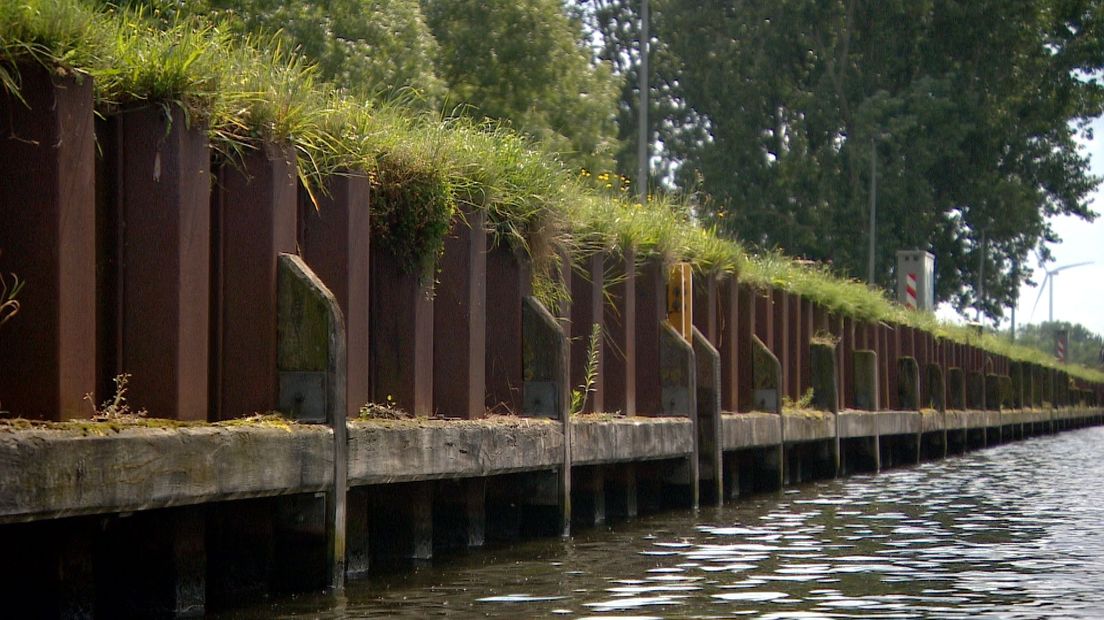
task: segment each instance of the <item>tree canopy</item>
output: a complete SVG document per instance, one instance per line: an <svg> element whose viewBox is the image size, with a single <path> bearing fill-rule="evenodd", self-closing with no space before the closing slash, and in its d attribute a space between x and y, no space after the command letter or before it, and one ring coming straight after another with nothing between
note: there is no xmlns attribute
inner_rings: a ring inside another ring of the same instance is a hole
<svg viewBox="0 0 1104 620"><path fill-rule="evenodd" d="M454 102L470 107L470 113L511 123L514 127L541 140L573 164L593 170L611 171L616 143L615 109L617 92L609 67L594 62L589 47L584 45L581 24L567 14L561 0L421 0L427 21L441 48L439 70L451 90Z"/></svg>
<svg viewBox="0 0 1104 620"><path fill-rule="evenodd" d="M877 283L890 287L896 249L927 248L937 256L936 296L961 308L977 306L994 318L1012 302L1019 282L1026 278L1031 252L1048 257L1047 245L1057 240L1045 217L1066 214L1092 219L1086 200L1096 183L1075 138L1104 108L1104 93L1099 78L1104 61L1104 9L1098 0L940 0L720 1L652 0L652 134L659 147L653 172L677 188L700 194L700 218L726 232L764 248L778 246L788 253L829 262L848 275L864 277L872 157L876 166L878 226L876 264ZM580 0L607 58L623 60L619 68L629 76L638 65L635 43L638 0ZM620 110L635 112L635 81L626 79ZM619 160L625 172L636 166L627 150Z"/></svg>
<svg viewBox="0 0 1104 620"><path fill-rule="evenodd" d="M1029 324L1017 328L1016 343L1020 345L1030 347L1051 355L1055 355L1056 341L1056 331L1067 330L1069 335L1069 349L1067 353L1067 363L1079 364L1091 368L1104 367L1104 361L1101 357L1104 352L1104 338L1083 325L1060 321Z"/></svg>

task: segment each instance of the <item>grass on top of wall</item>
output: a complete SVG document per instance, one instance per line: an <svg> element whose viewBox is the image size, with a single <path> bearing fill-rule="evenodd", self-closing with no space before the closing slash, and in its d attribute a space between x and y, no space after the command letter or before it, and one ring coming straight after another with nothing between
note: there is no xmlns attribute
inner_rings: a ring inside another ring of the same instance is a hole
<svg viewBox="0 0 1104 620"><path fill-rule="evenodd" d="M206 129L213 146L231 161L263 140L287 145L296 152L299 178L312 195L324 190L324 179L333 174L367 175L373 187L373 234L410 267L430 275L451 222L460 207L484 209L494 238L532 257L536 291L552 306L567 294L553 283L561 249L570 254L619 251L632 245L640 257L690 261L698 272L718 276L737 274L752 285L776 287L809 298L832 311L864 320L905 324L1016 359L1059 368L1046 354L936 321L932 315L904 311L881 292L833 274L826 266L804 264L772 251L752 257L740 244L698 226L686 197L657 195L640 204L631 198L622 179L569 170L555 154L502 125L414 113L396 104L358 100L319 79L316 68L294 52L280 47L276 39L232 36L227 25L187 16L166 25L138 11L108 7L81 0L0 0L0 89L19 94L21 64L36 61L57 72L89 76L94 80L97 112L106 115L132 105L176 106L184 111L189 123ZM1083 367L1061 366L1072 375L1090 381L1104 381L1104 373Z"/></svg>

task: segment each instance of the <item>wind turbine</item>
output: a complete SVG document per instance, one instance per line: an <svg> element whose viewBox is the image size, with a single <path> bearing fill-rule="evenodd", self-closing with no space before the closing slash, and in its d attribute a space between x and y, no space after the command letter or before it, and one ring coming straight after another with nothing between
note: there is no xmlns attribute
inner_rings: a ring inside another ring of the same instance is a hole
<svg viewBox="0 0 1104 620"><path fill-rule="evenodd" d="M1062 271L1074 268L1093 264L1092 260L1078 263L1065 265L1046 271L1046 275L1041 286L1040 291L1032 310L1032 318L1038 303L1047 287L1048 281L1050 285L1049 304L1049 317L1048 322L1053 323L1053 307L1054 297L1053 293L1054 285L1054 277Z"/></svg>

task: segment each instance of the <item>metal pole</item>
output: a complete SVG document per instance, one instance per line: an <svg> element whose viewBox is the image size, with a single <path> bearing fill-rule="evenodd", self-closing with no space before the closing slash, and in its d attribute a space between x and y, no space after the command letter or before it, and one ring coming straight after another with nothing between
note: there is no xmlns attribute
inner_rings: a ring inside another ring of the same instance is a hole
<svg viewBox="0 0 1104 620"><path fill-rule="evenodd" d="M648 64L649 46L649 0L641 0L640 51L639 88L640 90L638 117L638 143L637 156L638 160L637 185L638 200L642 205L647 201L648 187L649 151L648 112L649 102Z"/></svg>
<svg viewBox="0 0 1104 620"><path fill-rule="evenodd" d="M869 206L869 240L868 263L868 273L867 280L869 284L873 285L875 281L876 213L876 160L875 141L872 136L870 143L871 171Z"/></svg>

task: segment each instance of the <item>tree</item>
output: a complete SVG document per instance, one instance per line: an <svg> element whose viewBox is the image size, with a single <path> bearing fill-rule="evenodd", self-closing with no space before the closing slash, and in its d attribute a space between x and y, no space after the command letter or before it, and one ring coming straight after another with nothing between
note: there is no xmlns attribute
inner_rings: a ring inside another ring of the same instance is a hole
<svg viewBox="0 0 1104 620"><path fill-rule="evenodd" d="M518 130L545 142L572 164L595 170L611 170L617 145L615 111L616 83L605 63L597 62L583 41L582 25L568 14L560 0L422 0L422 7L430 28L440 45L439 69L456 102L470 107L468 113L509 123Z"/></svg>
<svg viewBox="0 0 1104 620"><path fill-rule="evenodd" d="M1016 343L1039 350L1049 355L1055 355L1056 343L1056 331L1067 330L1069 335L1069 349L1067 353L1067 362L1082 365L1092 368L1104 368L1104 362L1099 357L1104 348L1104 338L1083 325L1059 321L1036 324L1027 324L1017 329Z"/></svg>
<svg viewBox="0 0 1104 620"><path fill-rule="evenodd" d="M157 12L170 19L178 12L207 14L227 19L244 32L276 36L286 47L298 50L318 65L321 77L340 87L368 97L387 99L397 97L423 108L436 109L444 99L445 86L434 70L439 47L427 26L416 0L130 0L135 4L152 6Z"/></svg>
<svg viewBox="0 0 1104 620"><path fill-rule="evenodd" d="M1075 134L1104 109L1104 94L1097 78L1104 63L1104 13L1098 0L936 0L722 1L652 0L654 34L659 42L652 97L676 111L652 125L666 169L675 170L675 186L705 196L699 217L732 235L763 247L780 246L789 253L829 262L850 275L864 277L871 160L876 160L878 219L877 281L890 288L895 249L930 249L937 257L936 297L964 308L975 305L994 318L1010 303L1033 250L1048 257L1047 245L1057 240L1045 217L1062 213L1092 219L1085 200L1097 182L1076 145ZM631 58L636 1L586 0L584 10L611 57ZM632 106L635 97L623 92L621 110Z"/></svg>

